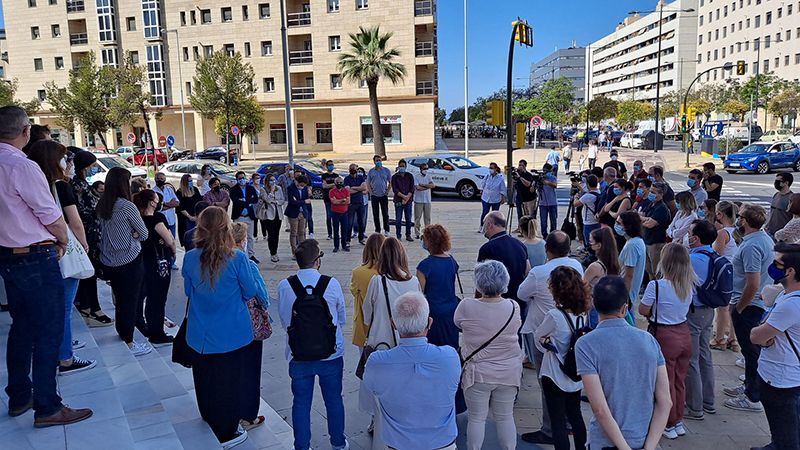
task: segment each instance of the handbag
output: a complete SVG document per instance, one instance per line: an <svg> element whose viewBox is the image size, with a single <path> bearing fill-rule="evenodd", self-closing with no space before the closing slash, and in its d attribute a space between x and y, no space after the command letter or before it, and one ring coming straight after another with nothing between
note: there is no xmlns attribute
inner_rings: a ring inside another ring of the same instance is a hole
<svg viewBox="0 0 800 450"><path fill-rule="evenodd" d="M252 324L254 340L264 340L269 338L272 334L272 329L269 314L258 299L254 298L247 301L247 306Z"/></svg>
<svg viewBox="0 0 800 450"><path fill-rule="evenodd" d="M511 313L509 317L501 329L493 336L470 354L465 358L461 358L462 372L466 363L472 359L475 355L490 345L505 330L509 325L513 317L516 310L513 303L513 300L509 300L512 304L512 309ZM460 355L460 351L459 349L459 357Z"/></svg>
<svg viewBox="0 0 800 450"><path fill-rule="evenodd" d="M453 257L451 255L451 259L456 267L456 269L455 274L459 289L460 294L459 299L463 299L464 295L464 292L462 283L459 274L458 270L457 263Z"/></svg>
<svg viewBox="0 0 800 450"><path fill-rule="evenodd" d="M187 368L191 368L200 355L199 353L189 346L186 338L188 323L188 315L189 299L187 299L186 314L175 336L172 347L172 361Z"/></svg>
<svg viewBox="0 0 800 450"><path fill-rule="evenodd" d="M376 351L381 351L380 346L385 346L385 350L392 348L388 343L381 342L375 345L376 346L365 345L360 356L356 371L356 375L359 379L363 379L366 364L370 355ZM381 276L382 284L388 313L391 323L392 319L391 307L389 300L387 282L385 276ZM394 331L392 331L392 335L395 347L397 345L396 339L394 335ZM374 318L374 309L370 321L371 325Z"/></svg>
<svg viewBox="0 0 800 450"><path fill-rule="evenodd" d="M655 298L651 314L653 318L652 322L648 317L648 324L647 331L654 337L656 337L656 333L658 325L657 320L657 308L659 293L659 285L658 280L656 280L655 291Z"/></svg>
<svg viewBox="0 0 800 450"><path fill-rule="evenodd" d="M68 241L63 255L59 260L59 264L63 278L86 279L92 277L95 273L92 263L82 245L77 239L71 229L67 226ZM59 209L63 211L60 200L53 185L52 194L53 194Z"/></svg>

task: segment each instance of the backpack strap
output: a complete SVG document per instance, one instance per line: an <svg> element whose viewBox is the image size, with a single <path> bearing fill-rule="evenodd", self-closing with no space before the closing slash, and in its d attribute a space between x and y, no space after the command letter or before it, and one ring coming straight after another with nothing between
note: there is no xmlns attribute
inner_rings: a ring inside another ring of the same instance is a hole
<svg viewBox="0 0 800 450"><path fill-rule="evenodd" d="M297 275L293 275L289 277L288 276L287 280L294 293L297 299L298 297L309 295L305 289L302 285Z"/></svg>
<svg viewBox="0 0 800 450"><path fill-rule="evenodd" d="M795 345L794 341L791 338L788 333L788 330L787 330L783 332L788 341L791 347L799 361L800 361L800 352Z"/></svg>
<svg viewBox="0 0 800 450"><path fill-rule="evenodd" d="M312 292L324 298L324 294L326 290L331 279L331 276L321 275L317 283Z"/></svg>

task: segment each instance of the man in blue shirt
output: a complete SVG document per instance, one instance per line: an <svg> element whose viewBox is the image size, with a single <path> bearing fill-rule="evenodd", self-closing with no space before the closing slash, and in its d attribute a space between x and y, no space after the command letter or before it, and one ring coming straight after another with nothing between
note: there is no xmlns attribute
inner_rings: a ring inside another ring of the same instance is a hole
<svg viewBox="0 0 800 450"><path fill-rule="evenodd" d="M383 167L383 161L379 155L373 156L374 166L367 174L367 191L370 196L376 233L381 233L381 216L383 220L383 225L384 235L388 237L389 229L388 198L389 185L392 174L388 168Z"/></svg>
<svg viewBox="0 0 800 450"><path fill-rule="evenodd" d="M686 412L683 418L695 420L703 420L705 411L711 414L717 413L714 404L714 371L711 351L709 345L713 331L714 309L700 302L696 292L693 295L691 308L687 316L687 320L692 340L692 354L686 381ZM696 220L689 226L688 239L690 250L690 259L697 278L698 287L707 281L709 265L712 258L718 256L712 247L717 235L717 230L710 222L703 220Z"/></svg>
<svg viewBox="0 0 800 450"><path fill-rule="evenodd" d="M401 337L398 346L390 350L374 352L370 356L365 367L363 383L375 397L379 414L376 424L375 435L383 444L395 449L412 450L456 449L455 442L458 432L456 424L455 396L460 380L461 366L458 354L452 347L429 345L426 336L433 320L429 316L429 304L422 293L410 292L401 296L391 305L393 325Z"/></svg>
<svg viewBox="0 0 800 450"><path fill-rule="evenodd" d="M287 333L286 357L289 362L289 372L293 397L292 414L295 450L306 450L310 449L311 431L310 416L313 396L315 377L319 377L319 383L327 413L328 428L332 450L343 450L349 448L344 432L345 416L342 395L343 361L343 337L342 330L346 321L344 296L339 282L331 277L323 295L335 327L336 344L334 353L326 359L317 361L297 361L293 359ZM321 276L319 270L323 254L316 240L311 239L300 242L295 252L299 269L296 275L303 286L316 286ZM280 322L285 330L292 324L293 306L297 298L287 278L278 284Z"/></svg>
<svg viewBox="0 0 800 450"><path fill-rule="evenodd" d="M360 245L365 245L366 219L366 205L363 201L367 191L366 177L357 173L358 166L355 164L350 164L349 169L349 174L344 179L344 185L348 187L350 191L350 203L348 211L349 217L348 223L347 238L348 244L354 231L358 233L358 237Z"/></svg>
<svg viewBox="0 0 800 450"><path fill-rule="evenodd" d="M481 246L478 253L477 262L488 260L495 260L503 263L509 273L510 279L507 291L501 296L517 301L520 305L523 322L527 308L527 302L519 300L518 291L520 285L525 279L530 267L526 247L521 241L508 234L506 229L507 225L506 219L500 211L494 211L486 215L483 224L484 236L490 240Z"/></svg>
<svg viewBox="0 0 800 450"><path fill-rule="evenodd" d="M547 163L543 167L542 188L540 192L539 208L542 236L546 237L548 233L547 221L549 216L550 222L550 231L555 231L557 228L557 222L558 206L556 194L557 182L556 176L557 167Z"/></svg>

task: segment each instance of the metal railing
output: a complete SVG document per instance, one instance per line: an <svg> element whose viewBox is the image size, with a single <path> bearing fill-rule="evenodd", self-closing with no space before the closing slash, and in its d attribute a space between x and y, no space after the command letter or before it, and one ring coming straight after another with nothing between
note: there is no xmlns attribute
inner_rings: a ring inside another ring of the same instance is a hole
<svg viewBox="0 0 800 450"><path fill-rule="evenodd" d="M86 33L71 33L70 36L70 45L84 45L88 44L88 34Z"/></svg>
<svg viewBox="0 0 800 450"><path fill-rule="evenodd" d="M436 90L435 85L433 81L420 81L422 82L417 82L416 87L416 95L434 95Z"/></svg>
<svg viewBox="0 0 800 450"><path fill-rule="evenodd" d="M66 4L66 8L68 13L75 12L80 12L85 11L85 9L84 0L67 0Z"/></svg>
<svg viewBox="0 0 800 450"><path fill-rule="evenodd" d="M434 6L432 0L419 0L415 2L415 6L414 10L415 16L428 16L433 15Z"/></svg>
<svg viewBox="0 0 800 450"><path fill-rule="evenodd" d="M287 27L307 26L311 25L311 12L300 12L298 13L287 13Z"/></svg>
<svg viewBox="0 0 800 450"><path fill-rule="evenodd" d="M289 51L289 65L296 65L313 64L313 52L310 50L305 50L301 51Z"/></svg>
<svg viewBox="0 0 800 450"><path fill-rule="evenodd" d="M314 100L314 87L293 87L291 90L291 96L292 100Z"/></svg>
<svg viewBox="0 0 800 450"><path fill-rule="evenodd" d="M426 57L434 55L434 45L433 41L417 41L415 48L415 57Z"/></svg>

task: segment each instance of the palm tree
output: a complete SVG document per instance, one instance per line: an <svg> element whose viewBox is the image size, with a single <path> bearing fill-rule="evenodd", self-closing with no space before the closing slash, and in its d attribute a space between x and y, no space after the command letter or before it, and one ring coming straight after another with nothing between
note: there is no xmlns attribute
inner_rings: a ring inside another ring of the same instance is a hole
<svg viewBox="0 0 800 450"><path fill-rule="evenodd" d="M387 49L387 44L393 33L380 34L380 26L370 28L360 27L357 34L349 34L350 40L350 52L342 54L339 58L338 67L344 79L357 83L365 81L368 87L373 133L373 142L375 149L375 154L385 158L386 154L384 139L381 126L377 92L377 86L380 78L387 78L395 85L403 81L406 74L406 69L404 65L394 61L401 55L397 49Z"/></svg>

